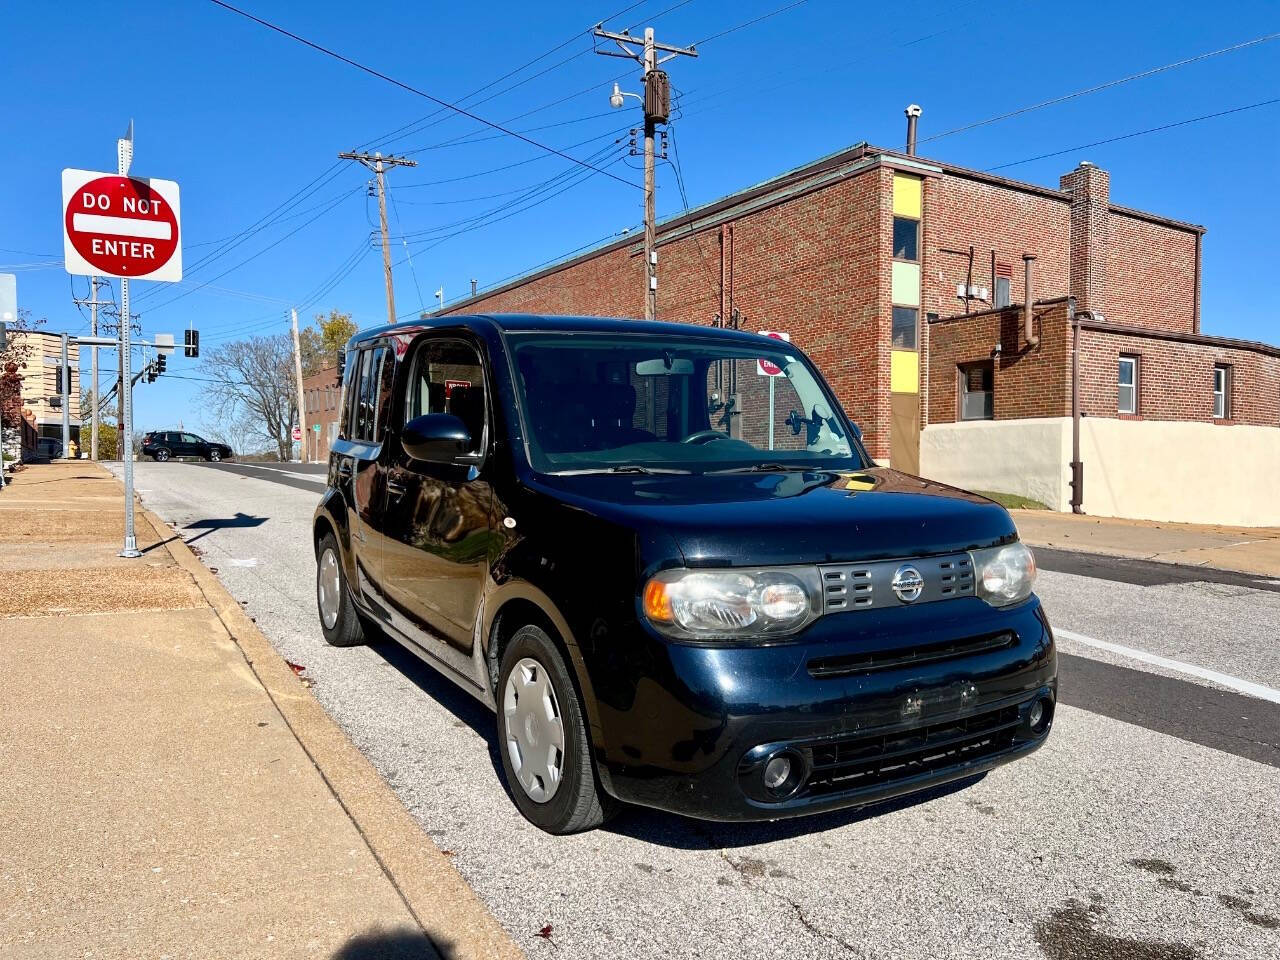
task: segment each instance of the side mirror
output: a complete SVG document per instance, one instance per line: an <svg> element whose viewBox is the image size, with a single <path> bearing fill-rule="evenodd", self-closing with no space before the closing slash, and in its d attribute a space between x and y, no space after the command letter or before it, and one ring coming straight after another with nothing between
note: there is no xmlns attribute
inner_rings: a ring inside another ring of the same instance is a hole
<svg viewBox="0 0 1280 960"><path fill-rule="evenodd" d="M406 423L401 432L401 443L405 452L413 459L436 463L453 463L460 456L468 452L472 439L466 427L458 417L451 414L440 413L422 415Z"/></svg>

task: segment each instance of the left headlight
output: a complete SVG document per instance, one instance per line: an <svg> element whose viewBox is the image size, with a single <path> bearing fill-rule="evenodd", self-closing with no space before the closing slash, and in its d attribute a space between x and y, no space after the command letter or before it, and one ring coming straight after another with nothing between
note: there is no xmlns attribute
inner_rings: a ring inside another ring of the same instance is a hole
<svg viewBox="0 0 1280 960"><path fill-rule="evenodd" d="M1032 551L1020 541L1003 546L971 552L975 574L975 589L978 596L993 606L1006 606L1025 599L1031 594L1037 570Z"/></svg>
<svg viewBox="0 0 1280 960"><path fill-rule="evenodd" d="M646 582L642 595L642 607L645 618L659 631L676 638L690 640L741 639L778 637L796 632L822 614L821 578L816 567L784 567L711 570L675 569L661 572Z"/></svg>

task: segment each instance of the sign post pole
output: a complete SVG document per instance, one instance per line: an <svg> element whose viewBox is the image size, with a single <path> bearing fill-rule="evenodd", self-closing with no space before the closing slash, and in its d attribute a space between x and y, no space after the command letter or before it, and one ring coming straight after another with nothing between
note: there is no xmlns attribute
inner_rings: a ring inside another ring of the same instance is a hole
<svg viewBox="0 0 1280 960"><path fill-rule="evenodd" d="M120 557L135 558L142 556L137 547L135 528L134 492L131 352L132 318L130 308L130 282L128 278L121 278L121 339L119 368L122 374L122 462L125 492L125 511L124 542ZM131 120L127 136L118 140L118 175L127 176L131 165L133 149L133 126Z"/></svg>

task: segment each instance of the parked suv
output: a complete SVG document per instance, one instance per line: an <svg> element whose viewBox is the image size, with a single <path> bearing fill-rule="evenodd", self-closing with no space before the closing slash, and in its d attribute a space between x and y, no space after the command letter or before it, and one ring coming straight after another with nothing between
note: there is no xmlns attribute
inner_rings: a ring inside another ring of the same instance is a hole
<svg viewBox="0 0 1280 960"><path fill-rule="evenodd" d="M209 441L189 432L167 431L147 433L143 438L142 453L158 461L166 461L172 458L183 457L196 457L214 462L232 458L233 452L230 447L221 443Z"/></svg>
<svg viewBox="0 0 1280 960"><path fill-rule="evenodd" d="M318 611L325 638L340 647L385 633L495 710L501 760L515 805L537 826L557 834L596 826L622 801L714 820L764 820L860 805L976 775L1039 748L1051 727L1056 701L1056 651L1049 623L1032 588L1036 565L1005 509L987 499L875 465L826 382L801 351L785 342L735 331L639 321L530 316L473 316L363 331L347 346L340 430L328 463L328 488L314 516Z"/></svg>

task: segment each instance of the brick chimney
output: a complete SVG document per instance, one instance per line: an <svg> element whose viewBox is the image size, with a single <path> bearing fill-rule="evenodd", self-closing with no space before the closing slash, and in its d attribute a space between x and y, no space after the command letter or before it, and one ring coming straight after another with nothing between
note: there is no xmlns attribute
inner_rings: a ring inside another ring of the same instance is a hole
<svg viewBox="0 0 1280 960"><path fill-rule="evenodd" d="M1071 194L1070 294L1076 298L1077 309L1106 313L1106 275L1109 211L1109 173L1086 161L1060 178L1060 189Z"/></svg>

